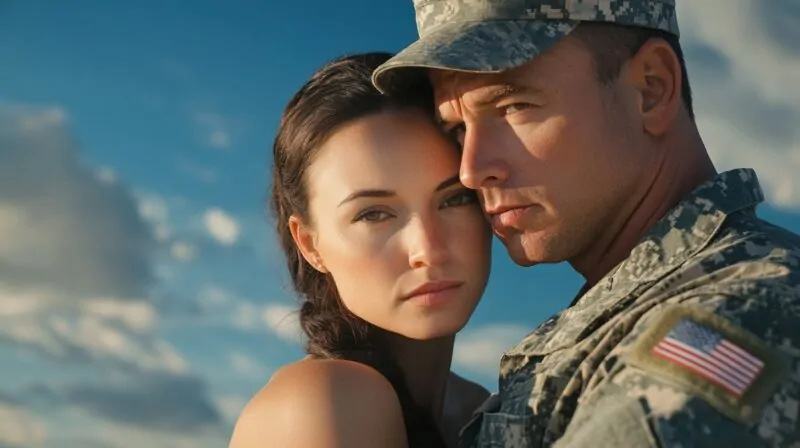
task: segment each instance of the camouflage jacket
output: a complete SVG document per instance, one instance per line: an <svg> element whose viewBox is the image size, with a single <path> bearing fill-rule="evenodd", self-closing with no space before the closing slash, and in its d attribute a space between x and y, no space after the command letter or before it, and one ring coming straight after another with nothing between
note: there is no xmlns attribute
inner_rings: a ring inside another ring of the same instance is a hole
<svg viewBox="0 0 800 448"><path fill-rule="evenodd" d="M723 173L698 188L655 225L624 261L568 308L547 320L502 357L499 390L478 410L461 434L461 447L697 447L800 446L798 420L800 393L800 236L757 218L755 208L764 198L754 171L747 168Z"/></svg>

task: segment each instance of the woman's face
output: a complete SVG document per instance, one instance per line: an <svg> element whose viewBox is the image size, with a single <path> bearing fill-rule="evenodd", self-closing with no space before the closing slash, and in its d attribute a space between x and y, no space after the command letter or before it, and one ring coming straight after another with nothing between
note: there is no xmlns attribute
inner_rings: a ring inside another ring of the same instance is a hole
<svg viewBox="0 0 800 448"><path fill-rule="evenodd" d="M455 334L467 323L485 289L490 267L491 232L473 193L458 182L459 156L456 149L424 114L414 111L378 113L356 121L338 130L328 139L307 171L310 223L306 226L295 222L292 230L306 258L323 271L331 274L344 304L353 313L378 327L414 339L426 339Z"/></svg>

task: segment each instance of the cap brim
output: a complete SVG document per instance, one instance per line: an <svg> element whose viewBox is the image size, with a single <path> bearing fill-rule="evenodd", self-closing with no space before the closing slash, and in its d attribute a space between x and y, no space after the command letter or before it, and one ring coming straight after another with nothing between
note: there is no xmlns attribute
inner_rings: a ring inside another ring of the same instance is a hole
<svg viewBox="0 0 800 448"><path fill-rule="evenodd" d="M378 90L385 93L394 81L402 81L405 76L418 76L424 73L421 69L436 69L477 73L497 73L523 65L545 51L572 31L579 22L572 20L543 20L513 21L504 20L500 21L483 21L452 23L441 25L400 52L375 70L372 77L373 83Z"/></svg>

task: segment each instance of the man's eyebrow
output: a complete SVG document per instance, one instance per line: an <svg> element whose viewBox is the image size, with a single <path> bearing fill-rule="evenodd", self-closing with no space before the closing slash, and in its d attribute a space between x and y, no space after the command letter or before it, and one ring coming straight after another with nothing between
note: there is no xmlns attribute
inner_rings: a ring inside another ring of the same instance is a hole
<svg viewBox="0 0 800 448"><path fill-rule="evenodd" d="M504 85L494 86L486 89L479 93L477 93L472 101L475 107L485 107L490 106L510 96L523 93L531 93L536 92L539 90L528 86L523 86L512 84L502 84Z"/></svg>
<svg viewBox="0 0 800 448"><path fill-rule="evenodd" d="M511 96L519 94L539 94L542 90L532 86L527 86L509 83L486 87L475 93L468 100L472 107L479 109L493 106L496 103ZM442 117L441 112L437 110L435 118L436 123L439 127L446 128L449 126L460 124L461 120L449 120Z"/></svg>
<svg viewBox="0 0 800 448"><path fill-rule="evenodd" d="M357 190L349 195L338 204L339 207L358 198L384 198L396 196L396 192L391 190L375 189L364 189L362 190ZM460 182L460 179L458 173L440 183L435 189L436 193Z"/></svg>

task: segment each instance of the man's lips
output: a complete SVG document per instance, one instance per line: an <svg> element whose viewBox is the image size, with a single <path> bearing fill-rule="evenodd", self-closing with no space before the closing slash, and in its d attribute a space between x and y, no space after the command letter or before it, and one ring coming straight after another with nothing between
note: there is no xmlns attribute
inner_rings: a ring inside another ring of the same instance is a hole
<svg viewBox="0 0 800 448"><path fill-rule="evenodd" d="M536 205L526 205L522 206L508 207L497 208L490 212L492 226L496 228L502 228L507 227L516 228L520 227L525 216Z"/></svg>

